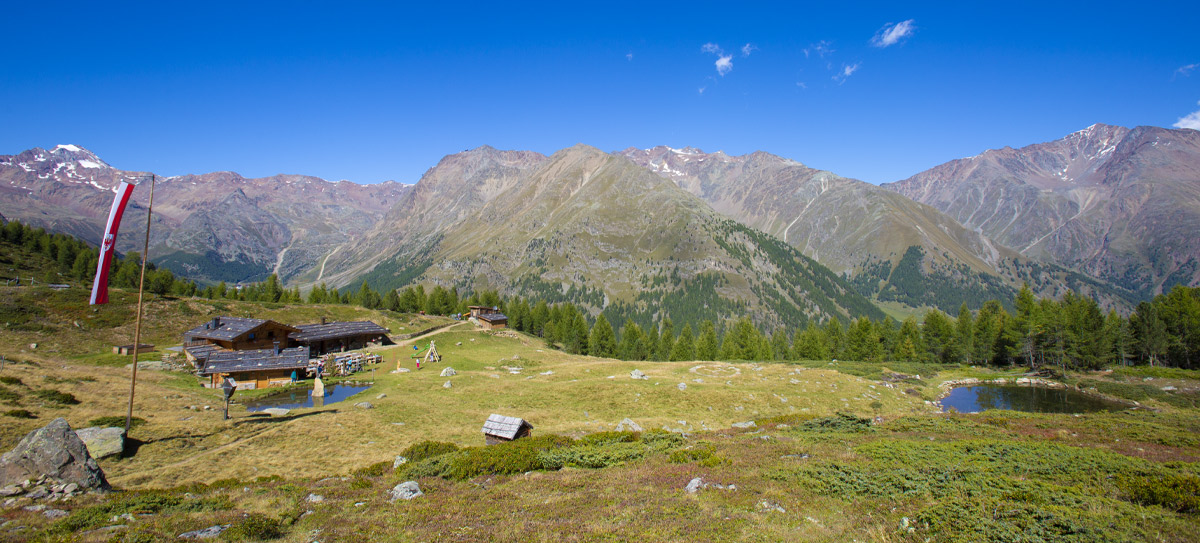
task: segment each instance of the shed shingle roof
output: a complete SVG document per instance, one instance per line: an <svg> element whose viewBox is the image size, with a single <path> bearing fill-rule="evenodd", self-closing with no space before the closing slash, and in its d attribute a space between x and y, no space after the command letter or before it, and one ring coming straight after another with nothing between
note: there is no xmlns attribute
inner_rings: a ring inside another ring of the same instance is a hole
<svg viewBox="0 0 1200 543"><path fill-rule="evenodd" d="M218 320L218 326L213 329L211 320L202 324L186 332L185 336L194 339L206 339L230 341L262 325L273 321L262 319L244 318L221 316ZM280 326L291 329L293 333L300 330L281 323L275 323Z"/></svg>
<svg viewBox="0 0 1200 543"><path fill-rule="evenodd" d="M215 351L210 354L201 374L206 375L221 373L230 373L269 370L307 368L309 359L309 350L307 346L288 349L282 349L280 354L276 355L273 349L230 351Z"/></svg>
<svg viewBox="0 0 1200 543"><path fill-rule="evenodd" d="M303 343L363 335L386 334L387 329L371 321L351 321L349 322L334 322L323 324L309 324L299 325L300 332L291 334L290 339Z"/></svg>
<svg viewBox="0 0 1200 543"><path fill-rule="evenodd" d="M530 424L522 419L514 417L509 417L497 414L491 414L485 423L482 429L483 433L489 435L511 440L515 438L520 431L522 427L534 428Z"/></svg>
<svg viewBox="0 0 1200 543"><path fill-rule="evenodd" d="M477 317L479 320L483 320L489 322L497 322L502 320L507 321L507 316L501 313L497 312L482 314Z"/></svg>

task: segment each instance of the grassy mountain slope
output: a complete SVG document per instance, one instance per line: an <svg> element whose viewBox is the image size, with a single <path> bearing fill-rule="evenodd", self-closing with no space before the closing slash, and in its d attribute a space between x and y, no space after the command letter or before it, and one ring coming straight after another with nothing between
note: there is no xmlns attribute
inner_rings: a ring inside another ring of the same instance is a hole
<svg viewBox="0 0 1200 543"><path fill-rule="evenodd" d="M597 312L612 304L623 304L626 313L652 314L689 322L704 318L736 317L748 312L762 325L795 325L814 319L881 316L878 310L827 269L774 238L721 217L699 199L624 158L581 145L560 151L435 239L416 239L365 277L374 284L390 288L410 279L448 285L498 288L502 293L578 302Z"/></svg>

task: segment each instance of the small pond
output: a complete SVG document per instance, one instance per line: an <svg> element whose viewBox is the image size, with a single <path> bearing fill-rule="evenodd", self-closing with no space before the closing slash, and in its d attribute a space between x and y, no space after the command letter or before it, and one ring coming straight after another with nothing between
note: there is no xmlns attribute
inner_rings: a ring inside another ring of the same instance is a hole
<svg viewBox="0 0 1200 543"><path fill-rule="evenodd" d="M1043 413L1083 413L1103 411L1120 411L1128 408L1128 406L1087 395L1072 389L1056 389L1037 386L1005 385L984 384L952 388L948 396L940 400L944 412L952 408L961 413L976 413L990 409L997 409Z"/></svg>
<svg viewBox="0 0 1200 543"><path fill-rule="evenodd" d="M371 387L367 385L361 385L331 384L325 386L325 396L313 399L311 388L296 388L250 401L244 404L249 412L261 411L270 408L279 408L294 409L306 407L321 406L339 402Z"/></svg>

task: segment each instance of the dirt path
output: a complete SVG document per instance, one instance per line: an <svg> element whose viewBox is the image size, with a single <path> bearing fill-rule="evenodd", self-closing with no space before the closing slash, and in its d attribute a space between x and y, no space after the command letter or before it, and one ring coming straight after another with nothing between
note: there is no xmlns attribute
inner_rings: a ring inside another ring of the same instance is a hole
<svg viewBox="0 0 1200 543"><path fill-rule="evenodd" d="M395 346L388 346L391 348L410 345L424 339L450 330L464 324L469 324L469 321L462 321L433 331L425 334L397 342Z"/></svg>

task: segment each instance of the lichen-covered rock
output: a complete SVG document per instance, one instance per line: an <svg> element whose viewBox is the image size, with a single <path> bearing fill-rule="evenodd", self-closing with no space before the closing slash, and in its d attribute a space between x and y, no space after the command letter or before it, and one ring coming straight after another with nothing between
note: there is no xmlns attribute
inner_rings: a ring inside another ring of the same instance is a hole
<svg viewBox="0 0 1200 543"><path fill-rule="evenodd" d="M109 485L102 471L88 452L84 443L63 418L58 418L41 428L26 435L15 448L0 457L0 486L18 484L26 480L43 478L47 481L58 483L74 483L84 490L107 490Z"/></svg>
<svg viewBox="0 0 1200 543"><path fill-rule="evenodd" d="M445 377L451 377L456 375L458 373L451 367L445 367L440 374L440 376Z"/></svg>
<svg viewBox="0 0 1200 543"><path fill-rule="evenodd" d="M400 500L410 500L424 495L416 481L408 481L397 485L390 490L389 495L390 501L394 502Z"/></svg>
<svg viewBox="0 0 1200 543"><path fill-rule="evenodd" d="M125 433L123 428L111 427L90 427L75 431L78 437L82 440L93 459L100 459L120 454L123 450Z"/></svg>

